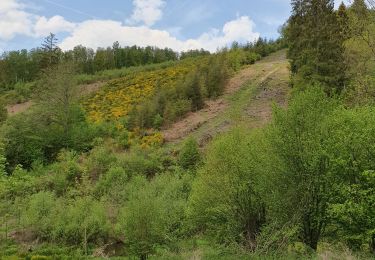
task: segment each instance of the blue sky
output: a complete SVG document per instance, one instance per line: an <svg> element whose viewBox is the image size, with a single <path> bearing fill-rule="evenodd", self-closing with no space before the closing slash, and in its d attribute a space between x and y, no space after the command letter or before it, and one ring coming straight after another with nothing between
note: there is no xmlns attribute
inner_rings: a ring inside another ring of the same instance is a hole
<svg viewBox="0 0 375 260"><path fill-rule="evenodd" d="M277 38L279 26L290 16L290 1L284 0L132 0L0 0L0 51L26 48L30 49L38 46L47 33L52 32L57 35L62 49L70 49L79 44L94 48L110 46L117 39L121 45L152 45L160 47L170 47L177 50L184 50L196 48L204 48L213 51L218 48L226 45L235 40L240 42L253 41L258 37Z"/></svg>

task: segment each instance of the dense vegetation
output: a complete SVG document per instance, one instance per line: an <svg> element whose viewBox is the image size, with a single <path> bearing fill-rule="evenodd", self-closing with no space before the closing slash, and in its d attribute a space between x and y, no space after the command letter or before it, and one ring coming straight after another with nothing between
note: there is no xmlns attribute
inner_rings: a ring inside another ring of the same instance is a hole
<svg viewBox="0 0 375 260"><path fill-rule="evenodd" d="M292 0L292 16L282 28L282 38L276 42L261 40L244 46L234 43L231 48L211 54L201 50L181 54L181 60L111 72L122 77L110 80L98 91L88 96L80 96L80 71L74 61L57 59L51 53L42 74L35 78L35 105L24 113L6 118L6 113L2 116L0 154L0 257L43 259L75 259L106 256L175 259L195 257L234 259L298 259L315 258L317 253L326 250L334 253L333 258L372 258L375 253L375 134L374 81L375 12L367 7L363 0L357 0L348 8L343 5L336 11L331 0ZM174 147L164 146L160 130L189 112L201 109L207 99L220 97L230 76L243 67L282 48L287 45L291 68L291 93L287 108L274 107L272 120L266 126L256 129L235 127L217 137L203 150L192 136ZM124 53L132 48L119 48Z"/></svg>

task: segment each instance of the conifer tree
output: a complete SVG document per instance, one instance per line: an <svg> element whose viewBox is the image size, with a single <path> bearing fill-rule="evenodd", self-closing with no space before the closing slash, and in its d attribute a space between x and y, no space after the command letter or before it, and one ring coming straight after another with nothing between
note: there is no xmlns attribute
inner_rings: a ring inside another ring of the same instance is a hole
<svg viewBox="0 0 375 260"><path fill-rule="evenodd" d="M337 12L337 19L340 31L340 36L343 41L348 39L349 37L350 39L349 22L349 18L345 4L342 1Z"/></svg>
<svg viewBox="0 0 375 260"><path fill-rule="evenodd" d="M42 67L47 68L52 66L58 64L59 58L60 49L57 45L58 40L55 35L56 34L50 33L44 40L43 45L42 43L43 57L43 62Z"/></svg>
<svg viewBox="0 0 375 260"><path fill-rule="evenodd" d="M290 49L288 55L291 61L291 70L295 85L300 86L304 86L314 84L318 84L323 86L328 94L333 94L342 90L345 80L345 69L342 55L343 51L343 40L340 36L340 28L337 17L334 10L334 4L333 0L292 0L292 6L293 10L292 15L289 21L289 27L287 37L289 41Z"/></svg>

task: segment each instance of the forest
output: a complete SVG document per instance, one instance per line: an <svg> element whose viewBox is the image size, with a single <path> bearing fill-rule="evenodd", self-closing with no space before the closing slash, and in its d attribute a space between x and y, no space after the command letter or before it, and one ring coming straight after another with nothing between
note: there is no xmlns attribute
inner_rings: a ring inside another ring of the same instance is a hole
<svg viewBox="0 0 375 260"><path fill-rule="evenodd" d="M355 0L349 5L342 4L336 9L332 0L291 0L292 14L280 29L280 38L273 40L262 38L243 44L236 42L213 53L202 49L182 52L154 47L122 46L117 41L110 47L94 50L80 45L69 51L62 51L54 34L47 36L39 49L4 52L0 59L0 259L28 259L32 260L75 259L375 259L375 10L369 1ZM32 104L23 111L11 113L9 108L27 102Z"/></svg>

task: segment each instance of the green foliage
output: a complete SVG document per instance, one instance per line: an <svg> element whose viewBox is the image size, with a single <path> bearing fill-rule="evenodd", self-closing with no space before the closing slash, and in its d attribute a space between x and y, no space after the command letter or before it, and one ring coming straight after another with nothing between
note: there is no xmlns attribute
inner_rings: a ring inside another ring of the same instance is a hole
<svg viewBox="0 0 375 260"><path fill-rule="evenodd" d="M89 156L86 162L85 163L87 171L89 174L93 179L97 179L100 175L104 174L112 165L116 160L116 158L109 147L100 145L94 148L90 151Z"/></svg>
<svg viewBox="0 0 375 260"><path fill-rule="evenodd" d="M184 214L184 206L187 196L184 192L184 180L172 175L165 174L157 177L153 180L149 182L143 177L135 177L129 184L129 199L122 211L119 219L118 228L119 232L123 233L125 237L125 242L131 255L135 255L143 259L154 253L158 246L170 245L174 239L177 239L181 231L181 219Z"/></svg>
<svg viewBox="0 0 375 260"><path fill-rule="evenodd" d="M160 129L162 126L164 121L163 117L159 114L156 114L153 120L153 127L156 129Z"/></svg>
<svg viewBox="0 0 375 260"><path fill-rule="evenodd" d="M130 153L120 155L118 158L118 161L116 165L121 167L127 171L130 176L142 175L148 177L152 177L159 173L163 172L167 163L168 165L168 158L164 155L162 151L155 149L138 149L134 148Z"/></svg>
<svg viewBox="0 0 375 260"><path fill-rule="evenodd" d="M214 142L208 151L206 163L194 182L191 195L189 201L189 217L195 230L200 231L205 231L217 241L224 243L232 243L236 242L243 243L246 247L255 249L255 239L261 227L265 220L265 207L260 192L260 178L256 169L257 167L255 156L258 143L259 135L255 133L251 134L238 130L229 133Z"/></svg>
<svg viewBox="0 0 375 260"><path fill-rule="evenodd" d="M81 175L83 170L81 166L80 166L78 162L79 158L77 153L73 151L61 151L57 157L58 161L51 165L46 172L48 177L44 180L44 184L47 184L50 189L54 191L58 196L65 195L68 191L69 187L75 183L77 179L79 179Z"/></svg>
<svg viewBox="0 0 375 260"><path fill-rule="evenodd" d="M131 173L121 167L113 166L104 174L102 174L96 184L94 193L101 197L108 199L113 202L121 205L127 197L127 191L125 188L130 179L129 176Z"/></svg>
<svg viewBox="0 0 375 260"><path fill-rule="evenodd" d="M121 147L125 149L128 149L130 147L129 132L125 129L123 129L118 136L117 139L118 145L119 143Z"/></svg>
<svg viewBox="0 0 375 260"><path fill-rule="evenodd" d="M374 171L366 171L357 176L358 182L347 185L340 185L339 196L339 200L331 205L330 206L330 215L334 220L333 228L338 227L338 228L334 233L335 237L342 239L348 246L357 251L361 250L374 251L375 247L375 228L374 230L375 225L373 217L375 213L374 209L375 199L375 194L374 190L375 184L375 176Z"/></svg>
<svg viewBox="0 0 375 260"><path fill-rule="evenodd" d="M23 212L22 217L27 226L41 239L48 241L59 241L66 244L75 245L82 244L83 248L87 250L87 243L94 241L104 241L108 233L109 226L104 207L101 203L91 198L85 197L68 200L58 199L52 192L40 192L31 196L27 206L27 210Z"/></svg>
<svg viewBox="0 0 375 260"><path fill-rule="evenodd" d="M193 138L188 138L184 143L182 148L179 154L178 161L178 163L182 168L187 169L192 169L196 167L200 162L201 160L201 156L198 145L197 141Z"/></svg>
<svg viewBox="0 0 375 260"><path fill-rule="evenodd" d="M180 118L184 115L191 110L191 102L190 100L182 99L178 99L178 100L166 103L163 117L165 118L166 122L172 123L173 122Z"/></svg>
<svg viewBox="0 0 375 260"><path fill-rule="evenodd" d="M40 238L44 239L48 239L52 238L52 233L54 226L54 219L56 203L56 198L54 194L50 192L39 192L31 196L28 204L27 209L24 213L23 217L26 223Z"/></svg>
<svg viewBox="0 0 375 260"><path fill-rule="evenodd" d="M34 108L24 113L9 118L2 128L6 153L10 168L15 167L18 163L27 168L31 167L32 163L36 161L49 162L55 159L61 149L72 149L78 151L84 151L91 147L91 141L97 133L96 128L88 123L83 112L78 103L78 90L73 78L73 69L69 67L69 63L57 67L49 69L40 83L40 90L39 99Z"/></svg>
<svg viewBox="0 0 375 260"><path fill-rule="evenodd" d="M325 128L324 119L332 113L336 106L335 102L325 97L324 93L318 88L313 88L295 96L290 103L286 111L276 109L269 134L272 150L271 154L275 157L275 163L270 171L274 174L270 178L274 184L270 187L273 191L272 197L275 201L271 210L277 210L273 215L278 219L282 219L282 224L291 221L296 221L301 230L301 236L304 242L315 250L323 229L327 223L327 210L330 199L334 197L333 188L334 183L338 181L337 177L333 175L329 168L330 164L323 141L329 137Z"/></svg>
<svg viewBox="0 0 375 260"><path fill-rule="evenodd" d="M53 228L52 235L55 240L59 240L65 243L73 245L77 245L81 244L83 249L86 251L88 242L96 242L105 241L108 235L109 225L104 206L99 202L92 198L88 197L83 197L68 201L61 201L56 205L58 212L54 220L55 222Z"/></svg>
<svg viewBox="0 0 375 260"><path fill-rule="evenodd" d="M203 71L206 73L205 82L206 92L208 97L216 97L222 94L223 92L229 76L229 70L227 62L226 53L224 53L211 57L208 63L210 65Z"/></svg>
<svg viewBox="0 0 375 260"><path fill-rule="evenodd" d="M5 121L6 121L8 114L8 112L6 108L3 103L0 103L0 124L1 124Z"/></svg>
<svg viewBox="0 0 375 260"><path fill-rule="evenodd" d="M330 231L332 236L342 238L350 248L357 250L366 248L374 251L374 220L371 216L375 215L374 208L374 173L375 166L372 157L375 152L374 140L375 126L374 128L375 116L374 107L363 107L349 110L341 110L337 112L328 120L330 137L327 141L327 153L330 157L332 171L335 173L340 181L335 185L335 189L337 196L330 206L330 214L333 219Z"/></svg>
<svg viewBox="0 0 375 260"><path fill-rule="evenodd" d="M4 146L0 141L0 178L5 177L6 173L6 169L7 163L5 155Z"/></svg>
<svg viewBox="0 0 375 260"><path fill-rule="evenodd" d="M356 0L345 12L348 22L348 36L344 42L345 52L345 61L347 69L347 76L349 80L346 92L346 97L350 104L366 104L373 103L373 98L375 95L374 66L375 48L375 28L374 11L369 10L365 2L361 0Z"/></svg>
<svg viewBox="0 0 375 260"><path fill-rule="evenodd" d="M47 145L47 141L44 137L48 136L45 128L41 126L35 118L37 115L31 112L13 116L3 125L2 129L4 140L6 158L7 158L10 167L14 167L19 164L29 168L35 160L45 160L44 151Z"/></svg>
<svg viewBox="0 0 375 260"><path fill-rule="evenodd" d="M298 87L307 87L312 84L319 84L323 86L328 94L340 93L344 87L345 75L345 68L343 60L343 38L339 36L341 30L337 21L337 17L334 11L334 4L332 0L320 1L294 0L292 3L292 15L289 19L289 24L286 33L287 41L289 45L288 56L291 61L291 71L294 77L292 83Z"/></svg>

